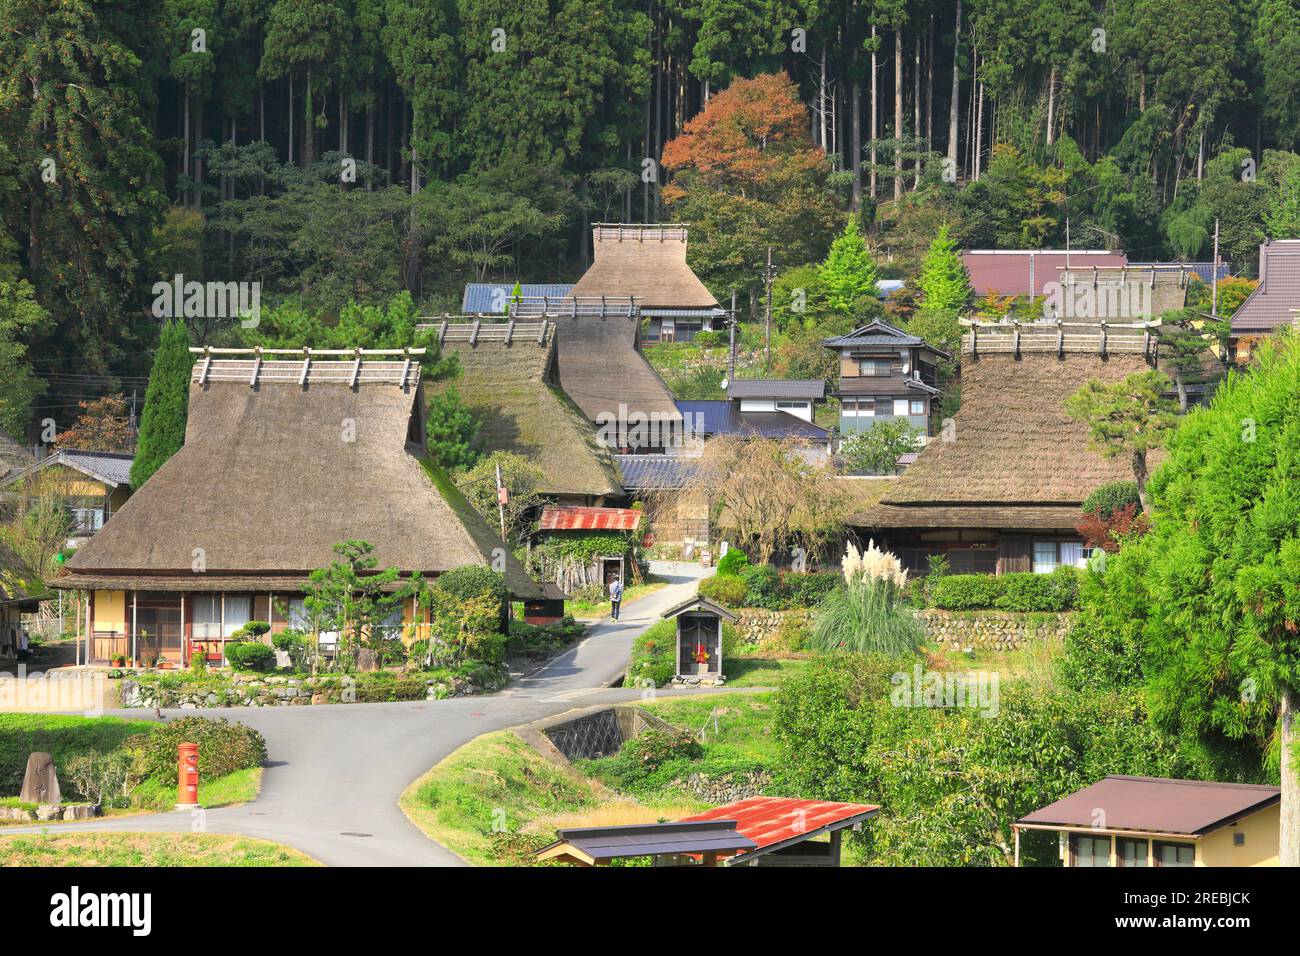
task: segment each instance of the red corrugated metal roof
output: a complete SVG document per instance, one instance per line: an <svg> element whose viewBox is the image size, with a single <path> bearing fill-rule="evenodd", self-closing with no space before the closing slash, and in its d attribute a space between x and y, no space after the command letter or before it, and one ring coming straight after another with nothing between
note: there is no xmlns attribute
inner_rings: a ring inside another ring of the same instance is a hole
<svg viewBox="0 0 1300 956"><path fill-rule="evenodd" d="M703 813L683 818L680 822L700 822L718 820L736 820L738 832L756 842L759 850L800 837L814 834L836 824L846 825L855 818L864 817L878 810L879 806L792 798L756 797L712 809Z"/></svg>
<svg viewBox="0 0 1300 956"><path fill-rule="evenodd" d="M594 530L635 531L639 525L642 513L638 510L617 508L565 506L549 506L543 509L540 524L540 530Z"/></svg>
<svg viewBox="0 0 1300 956"><path fill-rule="evenodd" d="M971 286L977 297L993 293L1004 296L1025 295L1030 292L1031 258L1033 262L1033 277L1034 295L1045 296L1047 283L1059 283L1068 258L1071 269L1083 269L1095 266L1122 266L1128 264L1125 253L1090 250L1074 250L1067 255L1064 250L965 250L960 255L970 277Z"/></svg>

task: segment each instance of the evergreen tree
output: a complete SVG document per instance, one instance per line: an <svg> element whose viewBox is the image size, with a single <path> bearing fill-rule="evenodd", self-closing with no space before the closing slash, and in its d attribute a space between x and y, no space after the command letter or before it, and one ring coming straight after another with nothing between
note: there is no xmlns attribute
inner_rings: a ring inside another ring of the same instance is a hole
<svg viewBox="0 0 1300 956"><path fill-rule="evenodd" d="M427 446L433 461L447 471L473 467L482 455L477 443L480 423L464 403L455 387L451 386L431 396L428 402L427 429Z"/></svg>
<svg viewBox="0 0 1300 956"><path fill-rule="evenodd" d="M919 286L922 305L928 310L955 313L966 305L972 292L967 271L957 252L957 243L950 237L948 225L943 225L932 241L922 264Z"/></svg>
<svg viewBox="0 0 1300 956"><path fill-rule="evenodd" d="M189 335L183 320L177 319L164 325L150 374L140 424L136 452L130 475L131 486L137 490L183 445L186 429L189 385L193 361L189 350Z"/></svg>
<svg viewBox="0 0 1300 956"><path fill-rule="evenodd" d="M825 292L828 305L838 312L855 315L862 311L866 300L874 299L877 293L877 269L854 219L850 218L842 234L835 239L818 273Z"/></svg>

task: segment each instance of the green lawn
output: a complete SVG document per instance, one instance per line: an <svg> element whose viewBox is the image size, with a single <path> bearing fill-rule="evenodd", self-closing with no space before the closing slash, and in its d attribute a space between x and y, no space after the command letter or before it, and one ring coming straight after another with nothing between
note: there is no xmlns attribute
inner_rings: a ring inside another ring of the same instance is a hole
<svg viewBox="0 0 1300 956"><path fill-rule="evenodd" d="M724 659L723 670L729 687L779 687L787 677L803 672L811 665L811 659L790 657L775 658L733 655Z"/></svg>
<svg viewBox="0 0 1300 956"><path fill-rule="evenodd" d="M200 779L198 799L201 806L205 808L225 807L247 802L255 799L260 789L263 769L259 767L239 770L229 774L211 779ZM132 792L132 803L142 809L162 811L172 809L177 801L177 789L175 785L164 785L153 779L147 779Z"/></svg>
<svg viewBox="0 0 1300 956"><path fill-rule="evenodd" d="M226 835L186 833L50 833L37 835L0 836L0 866L139 867L221 866L226 867L298 867L320 865L304 854L289 847L265 841Z"/></svg>
<svg viewBox="0 0 1300 956"><path fill-rule="evenodd" d="M711 694L706 696L659 699L645 703L646 709L672 724L697 732L703 731L707 757L726 757L775 763L778 758L778 748L771 734L771 715L776 695L771 693L747 693L743 694Z"/></svg>

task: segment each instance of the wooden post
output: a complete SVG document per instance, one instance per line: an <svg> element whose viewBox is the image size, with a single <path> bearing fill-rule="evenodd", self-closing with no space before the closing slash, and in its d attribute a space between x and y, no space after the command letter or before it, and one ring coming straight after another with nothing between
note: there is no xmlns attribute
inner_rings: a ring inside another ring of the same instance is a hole
<svg viewBox="0 0 1300 956"><path fill-rule="evenodd" d="M132 635L131 639L132 663L134 666L138 660L138 592L132 590Z"/></svg>
<svg viewBox="0 0 1300 956"><path fill-rule="evenodd" d="M1020 831L1019 827L1013 825L1014 841L1014 866L1018 868L1020 865Z"/></svg>

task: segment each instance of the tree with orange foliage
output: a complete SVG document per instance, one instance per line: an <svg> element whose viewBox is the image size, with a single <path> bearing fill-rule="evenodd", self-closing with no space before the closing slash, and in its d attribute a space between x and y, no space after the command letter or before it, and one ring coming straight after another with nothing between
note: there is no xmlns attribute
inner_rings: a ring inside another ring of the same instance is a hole
<svg viewBox="0 0 1300 956"><path fill-rule="evenodd" d="M89 451L124 452L135 450L135 438L125 400L121 394L108 396L88 402L78 402L82 411L73 425L57 433L54 442L56 448Z"/></svg>
<svg viewBox="0 0 1300 956"><path fill-rule="evenodd" d="M682 134L665 144L661 165L672 174L672 179L661 193L674 218L694 225L690 249L693 267L720 297L732 288L757 293L769 243L778 267L822 260L834 236L842 229L842 217L831 182L832 168L823 150L811 145L808 115L794 84L783 72L736 80L725 90L711 98L707 107L686 124Z"/></svg>

